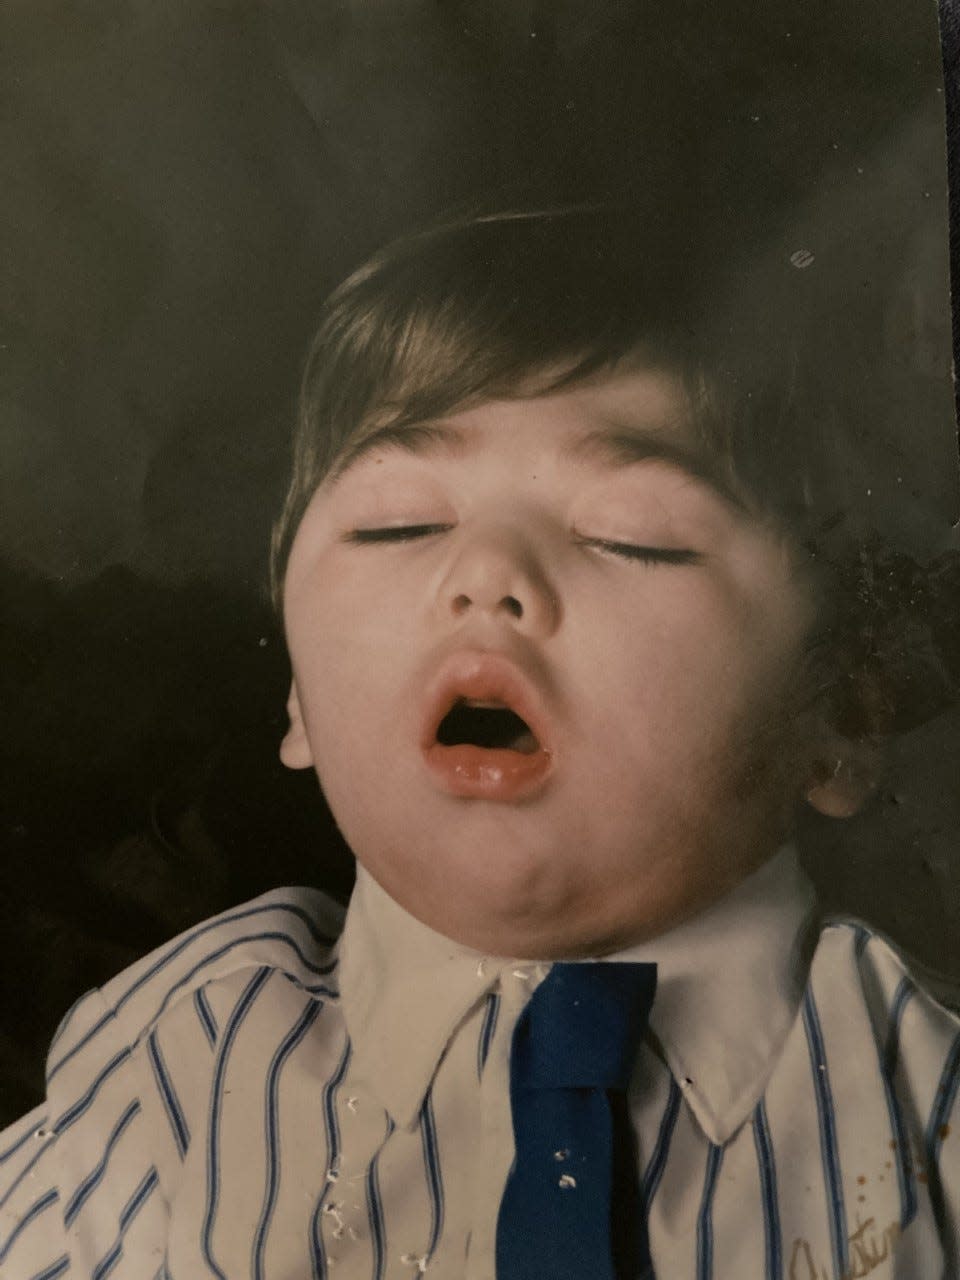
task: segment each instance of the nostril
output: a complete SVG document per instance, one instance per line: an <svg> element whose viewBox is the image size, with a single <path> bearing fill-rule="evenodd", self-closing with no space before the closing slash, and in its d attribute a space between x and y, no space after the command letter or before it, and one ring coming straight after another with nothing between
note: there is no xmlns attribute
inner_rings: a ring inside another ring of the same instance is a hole
<svg viewBox="0 0 960 1280"><path fill-rule="evenodd" d="M498 604L498 608L502 608L512 617L519 620L524 616L524 608L520 600L510 594L501 598ZM457 616L461 615L473 607L473 600L467 594L461 593L452 598L452 610Z"/></svg>

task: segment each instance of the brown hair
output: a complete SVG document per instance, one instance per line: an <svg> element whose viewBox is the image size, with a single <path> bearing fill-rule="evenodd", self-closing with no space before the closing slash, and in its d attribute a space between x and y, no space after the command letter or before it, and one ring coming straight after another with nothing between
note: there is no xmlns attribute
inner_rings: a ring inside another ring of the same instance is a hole
<svg viewBox="0 0 960 1280"><path fill-rule="evenodd" d="M484 399L561 388L615 363L644 341L653 359L682 363L684 290L670 245L649 246L641 255L622 218L602 209L568 209L538 213L503 214L443 224L390 245L353 273L329 298L307 357L300 398L292 481L273 541L273 584L278 590L297 525L314 491L344 451L371 429L425 420Z"/></svg>
<svg viewBox="0 0 960 1280"><path fill-rule="evenodd" d="M279 607L287 558L303 512L325 475L367 434L384 426L422 422L491 398L539 394L573 384L632 360L672 371L686 383L702 440L760 507L777 519L805 550L823 585L824 615L811 644L840 700L835 717L854 733L863 722L861 692L849 673L869 670L874 691L877 671L906 668L905 636L917 643L916 624L878 586L904 574L897 550L878 537L870 477L880 492L892 456L881 418L891 394L876 378L871 328L812 294L800 272L754 258L749 266L716 259L715 244L691 244L679 218L637 219L627 207L576 207L478 216L447 221L388 245L346 279L327 301L305 364L295 436L292 480L273 537L271 567L274 598ZM942 664L924 645L923 678L908 676L913 704Z"/></svg>

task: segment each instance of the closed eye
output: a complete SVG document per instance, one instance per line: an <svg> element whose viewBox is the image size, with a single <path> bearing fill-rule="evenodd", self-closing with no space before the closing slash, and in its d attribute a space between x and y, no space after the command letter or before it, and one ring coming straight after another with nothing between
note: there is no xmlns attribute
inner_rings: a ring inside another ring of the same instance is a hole
<svg viewBox="0 0 960 1280"><path fill-rule="evenodd" d="M355 529L343 534L343 541L353 544L383 543L412 541L448 531L452 526L444 523L402 525Z"/></svg>
<svg viewBox="0 0 960 1280"><path fill-rule="evenodd" d="M703 559L703 554L693 549L656 547L595 538L579 538L578 543L622 558L647 564L688 565L700 563Z"/></svg>

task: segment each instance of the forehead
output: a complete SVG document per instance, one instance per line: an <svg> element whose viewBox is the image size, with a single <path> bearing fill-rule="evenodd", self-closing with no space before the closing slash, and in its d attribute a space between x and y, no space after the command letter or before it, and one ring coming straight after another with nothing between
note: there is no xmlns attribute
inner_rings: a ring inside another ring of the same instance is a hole
<svg viewBox="0 0 960 1280"><path fill-rule="evenodd" d="M349 442L328 477L328 487L374 458L381 461L384 453L397 452L427 459L470 461L481 456L520 460L535 452L571 465L614 471L657 462L693 480L741 511L749 505L722 460L697 430L690 395L679 376L661 370L643 370L595 379L560 391L485 402L435 420L374 426Z"/></svg>
<svg viewBox="0 0 960 1280"><path fill-rule="evenodd" d="M626 432L661 440L665 446L691 444L691 416L688 396L678 376L654 370L596 378L552 393L534 394L468 409L452 417L452 423L481 434L486 428L493 444L498 433L500 447L508 447L511 430L519 424L530 427L532 435L542 426L544 443L570 458L589 460L605 436ZM497 433L497 425L507 428Z"/></svg>

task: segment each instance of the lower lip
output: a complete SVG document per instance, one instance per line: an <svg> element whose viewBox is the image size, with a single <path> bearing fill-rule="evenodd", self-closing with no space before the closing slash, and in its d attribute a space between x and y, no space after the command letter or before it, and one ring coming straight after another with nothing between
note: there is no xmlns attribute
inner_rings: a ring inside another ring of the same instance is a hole
<svg viewBox="0 0 960 1280"><path fill-rule="evenodd" d="M468 745L447 746L435 742L424 753L428 768L442 789L455 796L506 802L526 798L536 793L546 781L553 764L552 754L542 748L528 754L506 749L489 749Z"/></svg>

